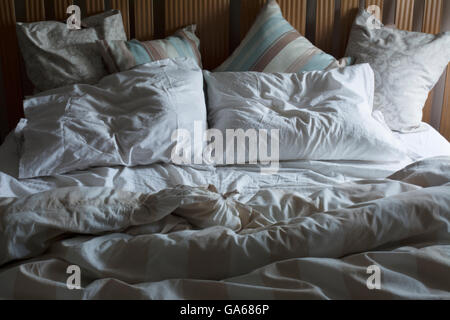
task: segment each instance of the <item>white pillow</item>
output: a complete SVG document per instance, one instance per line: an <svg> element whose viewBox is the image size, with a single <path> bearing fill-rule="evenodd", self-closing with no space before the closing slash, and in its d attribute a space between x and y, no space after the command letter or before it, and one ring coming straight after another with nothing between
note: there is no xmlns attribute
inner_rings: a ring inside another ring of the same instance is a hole
<svg viewBox="0 0 450 320"><path fill-rule="evenodd" d="M227 129L246 129L266 130L279 129L279 148L280 160L296 160L300 159L323 160L351 160L396 161L405 159L405 152L394 137L391 131L371 116L372 112L374 85L374 73L368 64L327 71L317 71L294 74L274 74L250 72L222 73L203 72L207 84L208 102L208 119L210 127L218 129L225 137ZM246 143L246 159L248 159L248 144Z"/></svg>
<svg viewBox="0 0 450 320"><path fill-rule="evenodd" d="M392 130L404 132L413 131L420 128L422 117L422 110L427 99L429 93L441 76L450 60L450 32L442 33L437 35L405 31L383 26L378 20L373 26L371 16L366 10L360 10L352 29L346 54L354 58L356 63L369 63L375 72L375 88L374 109L382 112L387 123Z"/></svg>
<svg viewBox="0 0 450 320"><path fill-rule="evenodd" d="M26 178L66 173L73 170L84 169L95 166L108 166L119 165L128 166L145 165L157 162L171 162L171 153L177 141L172 141L171 135L178 129L184 129L193 134L194 120L203 131L206 127L206 109L203 90L203 79L202 72L195 61L187 58L181 58L172 60L162 60L139 66L131 70L106 77L97 86L77 85L52 90L25 101L25 113L28 121L23 130L24 141L19 170L19 178Z"/></svg>

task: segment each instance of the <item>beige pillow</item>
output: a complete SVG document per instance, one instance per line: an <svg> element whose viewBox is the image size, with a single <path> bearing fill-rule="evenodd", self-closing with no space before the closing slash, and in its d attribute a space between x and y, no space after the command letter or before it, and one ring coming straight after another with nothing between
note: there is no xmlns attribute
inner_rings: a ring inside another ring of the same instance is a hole
<svg viewBox="0 0 450 320"><path fill-rule="evenodd" d="M129 41L115 40L99 40L98 44L109 72L113 73L128 70L138 65L144 64L149 62L166 59L170 59L183 57L192 58L202 68L201 54L199 50L200 44L200 39L195 35L196 25L190 25L175 32L175 34L164 39L147 41L142 42L135 39Z"/></svg>
<svg viewBox="0 0 450 320"><path fill-rule="evenodd" d="M95 42L100 39L115 40L127 40L120 11L112 10L87 18L83 20L82 25L87 27L79 30L69 30L65 23L54 21L45 21L33 23L17 23L16 27L19 44L25 63L27 74L36 90L42 91L77 83L95 83L108 74L102 60L101 53Z"/></svg>

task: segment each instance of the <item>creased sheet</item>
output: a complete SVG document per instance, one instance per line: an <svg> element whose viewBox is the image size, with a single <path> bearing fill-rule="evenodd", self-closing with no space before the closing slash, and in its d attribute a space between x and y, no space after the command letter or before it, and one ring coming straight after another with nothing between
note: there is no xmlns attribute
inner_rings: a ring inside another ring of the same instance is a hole
<svg viewBox="0 0 450 320"><path fill-rule="evenodd" d="M237 192L219 193L214 186L180 186L155 193L136 193L104 188L73 187L38 193L25 198L0 198L0 298L150 298L154 299L167 298L255 298L313 298L328 299L351 298L437 298L450 299L450 158L435 158L416 163L383 180L363 180L335 185L309 194L275 188L258 191L244 202ZM373 264L379 265L382 275L381 290L369 290L366 285L367 267ZM82 290L69 290L66 286L68 265L77 265L81 268Z"/></svg>

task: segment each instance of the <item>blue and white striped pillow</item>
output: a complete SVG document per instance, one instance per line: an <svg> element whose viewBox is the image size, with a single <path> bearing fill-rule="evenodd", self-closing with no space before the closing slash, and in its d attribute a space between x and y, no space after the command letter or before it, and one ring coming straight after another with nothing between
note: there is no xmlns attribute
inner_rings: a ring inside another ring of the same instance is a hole
<svg viewBox="0 0 450 320"><path fill-rule="evenodd" d="M270 0L261 11L255 22L239 46L229 58L220 66L215 71L219 72L232 71L247 71L268 72L295 73L303 71L326 70L351 64L351 59L345 58L339 61L332 56L324 52L316 47L304 37L283 17L281 9L275 0Z"/></svg>
<svg viewBox="0 0 450 320"><path fill-rule="evenodd" d="M192 58L202 68L201 55L199 49L200 41L195 34L196 29L196 25L191 25L179 30L175 34L164 39L158 40L146 41L142 42L135 39L128 41L111 41L103 40L97 41L104 61L110 73L114 73L127 70L139 65L154 61L172 58L185 57Z"/></svg>

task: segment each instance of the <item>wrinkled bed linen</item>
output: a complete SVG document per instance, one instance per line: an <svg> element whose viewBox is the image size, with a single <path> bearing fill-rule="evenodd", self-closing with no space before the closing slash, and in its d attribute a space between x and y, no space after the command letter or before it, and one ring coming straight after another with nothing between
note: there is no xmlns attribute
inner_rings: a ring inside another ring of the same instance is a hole
<svg viewBox="0 0 450 320"><path fill-rule="evenodd" d="M242 197L248 197L261 188L279 188L301 190L307 194L338 183L360 179L375 179L384 178L409 164L411 162L378 162L356 161L307 161L281 162L278 173L271 175L262 175L259 166L225 166L221 167L203 166L179 166L168 164L156 164L131 168L121 167L104 167L94 168L84 171L77 171L62 175L29 179L18 179L18 151L16 135L10 134L0 149L0 197L21 197L58 188L79 186L100 187L108 187L133 192L151 193L179 185L198 186L213 185L222 193L238 190Z"/></svg>
<svg viewBox="0 0 450 320"><path fill-rule="evenodd" d="M72 187L40 192L21 198L0 198L0 298L171 298L175 299L220 298L296 298L328 299L337 298L450 298L450 157L440 157L417 162L385 179L352 181L343 181L311 193L301 188L257 188L250 197L239 197L239 191L224 194L215 187L176 186L153 193L139 193L101 187ZM66 268L73 264L80 266L82 273L82 290L66 289ZM366 287L367 267L375 263L382 269L381 290L370 290Z"/></svg>

